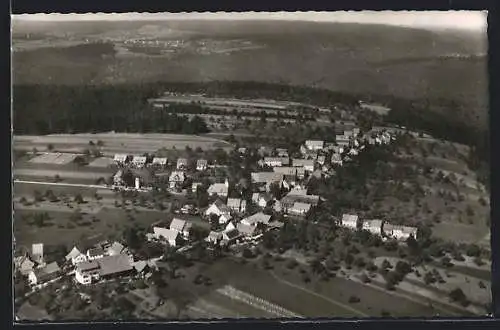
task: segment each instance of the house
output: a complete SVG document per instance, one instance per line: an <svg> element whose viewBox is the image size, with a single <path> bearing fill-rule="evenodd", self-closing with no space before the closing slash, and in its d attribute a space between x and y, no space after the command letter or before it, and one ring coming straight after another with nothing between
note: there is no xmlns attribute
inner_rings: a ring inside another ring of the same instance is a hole
<svg viewBox="0 0 500 330"><path fill-rule="evenodd" d="M317 206L319 203L320 198L319 195L311 195L307 194L307 189L292 189L282 200L283 203L290 203L289 207L290 206L293 206L294 201L295 202L301 202L310 204L313 206Z"/></svg>
<svg viewBox="0 0 500 330"><path fill-rule="evenodd" d="M257 228L256 226L248 225L242 222L241 222L237 224L237 231L244 236L248 238L250 238L256 236L257 232Z"/></svg>
<svg viewBox="0 0 500 330"><path fill-rule="evenodd" d="M219 244L222 239L223 235L223 232L211 231L208 236L207 236L205 240L210 243L215 244Z"/></svg>
<svg viewBox="0 0 500 330"><path fill-rule="evenodd" d="M158 167L163 168L167 165L168 159L165 157L154 157L152 161L152 165Z"/></svg>
<svg viewBox="0 0 500 330"><path fill-rule="evenodd" d="M358 227L358 223L359 217L356 215L347 214L343 214L341 221L341 226L351 229L357 229Z"/></svg>
<svg viewBox="0 0 500 330"><path fill-rule="evenodd" d="M368 231L373 234L381 236L382 234L382 229L383 221L381 220L365 220L362 225L362 229Z"/></svg>
<svg viewBox="0 0 500 330"><path fill-rule="evenodd" d="M281 202L282 201L276 200L273 205L273 209L274 211L279 213L281 212L285 212L285 209Z"/></svg>
<svg viewBox="0 0 500 330"><path fill-rule="evenodd" d="M143 260L138 260L140 261L132 262L131 264L137 273L147 273L150 268L147 261Z"/></svg>
<svg viewBox="0 0 500 330"><path fill-rule="evenodd" d="M264 157L263 163L268 166L273 167L285 166L289 165L290 161L291 160L287 157Z"/></svg>
<svg viewBox="0 0 500 330"><path fill-rule="evenodd" d="M246 201L239 198L228 198L227 202L227 206L232 210L235 212L240 213L244 213L246 210Z"/></svg>
<svg viewBox="0 0 500 330"><path fill-rule="evenodd" d="M104 257L105 253L103 248L101 247L95 247L88 250L86 255L87 259L88 260L92 261L93 260L99 259L103 257Z"/></svg>
<svg viewBox="0 0 500 330"><path fill-rule="evenodd" d="M127 163L128 159L129 159L128 155L124 154L115 154L113 159L116 164L121 165Z"/></svg>
<svg viewBox="0 0 500 330"><path fill-rule="evenodd" d="M75 245L73 248L65 257L67 261L71 261L72 264L75 265L81 262L87 261L87 257L86 254L82 253Z"/></svg>
<svg viewBox="0 0 500 330"><path fill-rule="evenodd" d="M344 148L341 146L334 146L333 148L333 152L336 154L342 154L344 152Z"/></svg>
<svg viewBox="0 0 500 330"><path fill-rule="evenodd" d="M156 227L156 225L153 229L153 235L157 240L166 242L171 246L175 247L177 244L179 236L179 232L176 231L171 229L160 227Z"/></svg>
<svg viewBox="0 0 500 330"><path fill-rule="evenodd" d="M343 135L336 135L336 139L335 139L338 146L345 146L349 145L349 143L351 139L349 136Z"/></svg>
<svg viewBox="0 0 500 330"><path fill-rule="evenodd" d="M359 136L360 132L360 128L356 127L352 129L353 133L355 137Z"/></svg>
<svg viewBox="0 0 500 330"><path fill-rule="evenodd" d="M405 226L397 225L393 225L386 223L383 227L383 233L388 237L396 238L397 240L406 241L410 236L416 239L418 230L416 227Z"/></svg>
<svg viewBox="0 0 500 330"><path fill-rule="evenodd" d="M188 164L188 160L185 158L180 158L177 161L177 163L176 168L179 169L177 170L186 169Z"/></svg>
<svg viewBox="0 0 500 330"><path fill-rule="evenodd" d="M310 210L312 206L312 205L308 203L296 202L295 202L292 207L288 210L289 213L294 215L303 216L307 215L307 214Z"/></svg>
<svg viewBox="0 0 500 330"><path fill-rule="evenodd" d="M196 165L196 170L198 171L202 171L206 170L208 164L207 160L203 159L198 159Z"/></svg>
<svg viewBox="0 0 500 330"><path fill-rule="evenodd" d="M146 165L147 157L143 156L134 156L132 160L132 164L136 167L141 168L145 166Z"/></svg>
<svg viewBox="0 0 500 330"><path fill-rule="evenodd" d="M220 197L224 197L224 198L228 196L229 187L229 183L227 179L226 179L224 183L215 183L209 186L207 190L208 194L211 196L216 195Z"/></svg>
<svg viewBox="0 0 500 330"><path fill-rule="evenodd" d="M324 155L321 155L317 157L317 161L320 165L324 165L325 164L326 158Z"/></svg>
<svg viewBox="0 0 500 330"><path fill-rule="evenodd" d="M275 182L279 184L281 184L283 180L283 174L272 172L255 172L251 173L251 178L252 182L259 184L259 183L263 183L270 184Z"/></svg>
<svg viewBox="0 0 500 330"><path fill-rule="evenodd" d="M343 162L342 158L340 154L334 153L333 155L332 153L331 162L333 164L342 165L343 163Z"/></svg>
<svg viewBox="0 0 500 330"><path fill-rule="evenodd" d="M229 221L224 229L224 232L230 231L236 229L236 227L234 223L236 222L233 221Z"/></svg>
<svg viewBox="0 0 500 330"><path fill-rule="evenodd" d="M75 278L78 283L85 285L90 284L94 281L99 280L99 272L100 268L98 263L95 261L86 261L76 265L75 274Z"/></svg>
<svg viewBox="0 0 500 330"><path fill-rule="evenodd" d="M265 193L253 193L252 196L252 202L263 208L267 206L272 200L272 198L269 194Z"/></svg>
<svg viewBox="0 0 500 330"><path fill-rule="evenodd" d="M255 226L259 223L268 224L271 218L271 215L264 214L263 212L259 212L257 213L252 215L246 218L242 219L240 223L243 224L250 226Z"/></svg>
<svg viewBox="0 0 500 330"><path fill-rule="evenodd" d="M315 161L311 159L293 159L292 162L292 166L297 167L303 167L305 171L311 172L314 171L314 163Z"/></svg>
<svg viewBox="0 0 500 330"><path fill-rule="evenodd" d="M234 243L237 239L241 237L241 236L238 230L236 229L231 229L233 230L225 231L223 232L222 239L221 243L224 245L228 245Z"/></svg>
<svg viewBox="0 0 500 330"><path fill-rule="evenodd" d="M220 224L227 223L232 218L231 213L231 209L219 199L217 199L214 203L213 202L205 212L206 217L207 216L211 216L209 215L214 214L219 217L219 222Z"/></svg>
<svg viewBox="0 0 500 330"><path fill-rule="evenodd" d="M176 231L185 238L189 238L190 230L192 227L192 223L178 218L174 218L170 224L169 229L172 230Z"/></svg>
<svg viewBox="0 0 500 330"><path fill-rule="evenodd" d="M305 143L305 147L309 150L319 150L323 149L324 143L324 141L318 140L306 140Z"/></svg>
<svg viewBox="0 0 500 330"><path fill-rule="evenodd" d="M348 154L354 156L359 154L358 150L353 148L349 150Z"/></svg>
<svg viewBox="0 0 500 330"><path fill-rule="evenodd" d="M239 149L238 147L238 153L241 154L245 154L247 150L248 149L244 147L240 147Z"/></svg>
<svg viewBox="0 0 500 330"><path fill-rule="evenodd" d="M28 276L29 284L34 285L49 281L54 279L58 276L59 276L61 270L57 263L53 262L43 267L35 269L30 272Z"/></svg>
<svg viewBox="0 0 500 330"><path fill-rule="evenodd" d="M32 252L31 254L32 260L38 264L43 264L44 262L44 247L43 243L35 243L37 244L32 244Z"/></svg>
<svg viewBox="0 0 500 330"><path fill-rule="evenodd" d="M192 185L192 192L195 193L197 192L198 188L199 187L203 185L201 182L193 182Z"/></svg>
<svg viewBox="0 0 500 330"><path fill-rule="evenodd" d="M16 269L20 271L21 274L25 276L29 274L33 269L35 265L35 263L30 260L27 255L16 258L15 262L16 266Z"/></svg>
<svg viewBox="0 0 500 330"><path fill-rule="evenodd" d="M170 174L169 181L170 188L174 188L177 187L182 184L185 180L184 172L180 171L174 171Z"/></svg>

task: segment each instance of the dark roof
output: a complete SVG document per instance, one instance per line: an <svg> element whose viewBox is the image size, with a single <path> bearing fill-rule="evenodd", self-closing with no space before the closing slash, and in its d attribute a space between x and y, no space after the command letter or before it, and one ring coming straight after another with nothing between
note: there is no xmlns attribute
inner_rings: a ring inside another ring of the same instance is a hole
<svg viewBox="0 0 500 330"><path fill-rule="evenodd" d="M96 260L100 267L100 275L103 276L114 274L122 273L128 271L130 271L133 267L128 256L127 255L119 254L120 255L108 256Z"/></svg>
<svg viewBox="0 0 500 330"><path fill-rule="evenodd" d="M234 229L230 230L225 233L226 235L229 239L233 239L239 236L240 234L238 230L237 229Z"/></svg>
<svg viewBox="0 0 500 330"><path fill-rule="evenodd" d="M94 257L102 255L104 255L104 251L101 247L97 247L88 250L88 254L90 257Z"/></svg>
<svg viewBox="0 0 500 330"><path fill-rule="evenodd" d="M99 264L95 261L85 261L87 262L82 262L77 264L76 267L77 268L81 271L88 271L93 270L99 268Z"/></svg>

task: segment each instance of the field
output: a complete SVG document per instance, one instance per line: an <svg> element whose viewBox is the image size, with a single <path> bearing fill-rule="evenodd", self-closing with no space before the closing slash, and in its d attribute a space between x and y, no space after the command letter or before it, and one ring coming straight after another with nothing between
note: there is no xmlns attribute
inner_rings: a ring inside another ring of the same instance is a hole
<svg viewBox="0 0 500 330"><path fill-rule="evenodd" d="M168 134L137 134L115 133L101 133L97 134L78 134L35 136L14 136L14 149L31 151L34 147L39 151L45 151L50 143L56 151L73 151L78 150L80 153L89 148L89 141L97 142L99 140L103 142L103 146L98 149L105 155L112 156L117 153L125 153L134 154L153 153L163 148L170 149L184 150L188 146L193 149L199 147L204 150L209 149L214 149L219 147L228 149L233 147L225 141L203 136Z"/></svg>

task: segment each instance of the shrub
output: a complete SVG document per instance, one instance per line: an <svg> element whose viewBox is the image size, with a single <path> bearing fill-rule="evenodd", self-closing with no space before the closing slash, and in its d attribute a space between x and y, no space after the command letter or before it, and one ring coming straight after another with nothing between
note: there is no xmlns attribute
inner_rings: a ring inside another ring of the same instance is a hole
<svg viewBox="0 0 500 330"><path fill-rule="evenodd" d="M358 303L360 302L360 298L356 296L352 295L354 296L350 296L348 302L351 303Z"/></svg>

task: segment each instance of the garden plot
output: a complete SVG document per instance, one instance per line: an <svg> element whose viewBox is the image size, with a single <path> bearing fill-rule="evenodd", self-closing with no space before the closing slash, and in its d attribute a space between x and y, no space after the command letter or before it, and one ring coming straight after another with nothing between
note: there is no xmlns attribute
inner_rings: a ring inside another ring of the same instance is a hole
<svg viewBox="0 0 500 330"><path fill-rule="evenodd" d="M30 162L34 163L49 164L64 165L73 162L78 155L77 154L65 153L46 153L41 155L40 155L31 159Z"/></svg>
<svg viewBox="0 0 500 330"><path fill-rule="evenodd" d="M86 172L64 171L51 170L39 169L14 169L13 173L15 177L16 176L39 177L48 177L52 178L58 175L62 179L85 179L96 180L100 178L106 178L111 174L104 172Z"/></svg>

